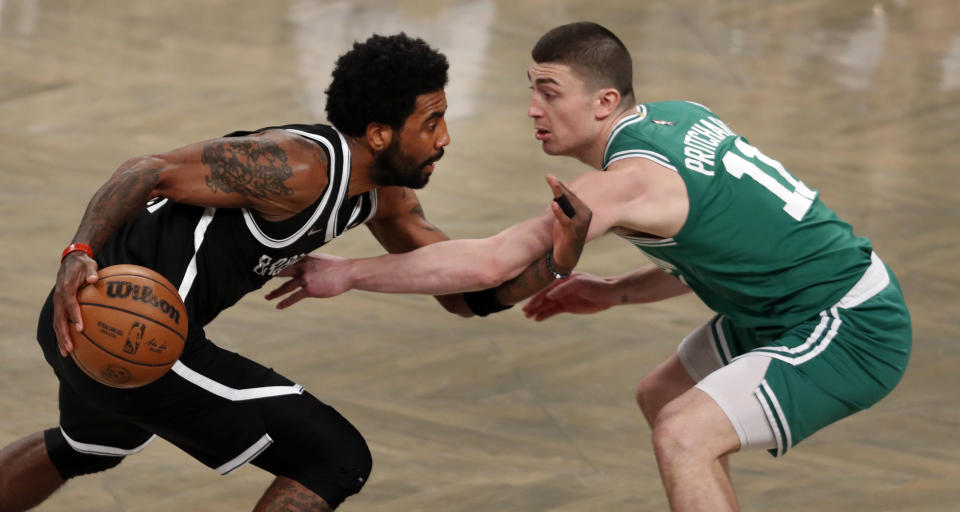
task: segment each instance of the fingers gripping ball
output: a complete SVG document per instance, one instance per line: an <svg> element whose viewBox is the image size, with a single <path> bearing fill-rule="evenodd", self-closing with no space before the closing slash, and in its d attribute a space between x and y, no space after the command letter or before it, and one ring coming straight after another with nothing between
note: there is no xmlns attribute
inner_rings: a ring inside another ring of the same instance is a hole
<svg viewBox="0 0 960 512"><path fill-rule="evenodd" d="M166 373L179 358L183 350L187 333L187 313L176 289L165 277L150 269L134 265L116 265L100 269L97 283L82 287L78 294L84 328L83 332L72 331L74 346L71 355L78 366L90 377L106 385L121 388L140 387L156 380Z"/></svg>

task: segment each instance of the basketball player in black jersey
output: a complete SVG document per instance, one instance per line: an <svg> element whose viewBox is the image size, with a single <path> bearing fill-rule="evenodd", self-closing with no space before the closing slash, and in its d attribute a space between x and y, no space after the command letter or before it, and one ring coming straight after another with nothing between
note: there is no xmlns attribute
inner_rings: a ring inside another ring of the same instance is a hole
<svg viewBox="0 0 960 512"><path fill-rule="evenodd" d="M371 456L363 437L345 418L281 375L235 353L221 349L205 337L204 328L219 313L313 250L363 222L388 252L404 252L448 238L425 219L414 189L424 186L450 140L445 125L447 59L424 42L401 34L359 42L338 60L328 92L327 114L333 125L287 125L231 134L161 154L131 158L93 196L74 238L64 252L55 287L41 311L37 338L60 383L60 426L23 438L0 451L0 512L27 509L39 503L72 477L110 469L159 435L223 475L248 462L277 475L254 510L331 510L363 487L371 469ZM73 347L68 322L84 330L75 294L81 284L95 282L98 268L123 263L142 265L157 270L177 286L187 308L191 327L182 357L162 379L141 388L120 389L104 386L83 374L68 355ZM545 253L554 254L553 265L569 271L577 263L590 212L555 179L548 179L555 196L570 200L579 211L570 219L555 204L532 224L553 226L553 237L505 241L506 250L485 257L499 259L503 275L490 278L489 285L522 272L535 280L544 275ZM484 314L500 306L483 291L437 298L447 310L463 315Z"/></svg>

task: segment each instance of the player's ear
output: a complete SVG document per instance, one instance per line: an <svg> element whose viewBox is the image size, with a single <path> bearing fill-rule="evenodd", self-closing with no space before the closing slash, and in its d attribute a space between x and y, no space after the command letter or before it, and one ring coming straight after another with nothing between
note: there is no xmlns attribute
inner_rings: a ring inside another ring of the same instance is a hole
<svg viewBox="0 0 960 512"><path fill-rule="evenodd" d="M620 105L621 95L615 88L603 88L596 92L595 109L595 115L598 120L604 119L615 113Z"/></svg>
<svg viewBox="0 0 960 512"><path fill-rule="evenodd" d="M393 130L390 126L380 123L368 123L366 130L366 135L367 141L371 149L375 152L381 151L387 148L392 140Z"/></svg>

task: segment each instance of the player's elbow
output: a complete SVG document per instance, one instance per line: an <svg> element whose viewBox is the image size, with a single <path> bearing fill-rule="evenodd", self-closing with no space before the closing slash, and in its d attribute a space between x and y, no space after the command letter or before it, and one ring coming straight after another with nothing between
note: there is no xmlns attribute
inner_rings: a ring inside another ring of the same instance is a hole
<svg viewBox="0 0 960 512"><path fill-rule="evenodd" d="M159 170L166 166L167 162L162 158L156 155L141 155L129 159L119 166L114 175L120 175L154 171Z"/></svg>
<svg viewBox="0 0 960 512"><path fill-rule="evenodd" d="M466 303L463 294L457 294L443 295L435 297L437 300L447 312L460 316L464 318L474 316L474 314Z"/></svg>

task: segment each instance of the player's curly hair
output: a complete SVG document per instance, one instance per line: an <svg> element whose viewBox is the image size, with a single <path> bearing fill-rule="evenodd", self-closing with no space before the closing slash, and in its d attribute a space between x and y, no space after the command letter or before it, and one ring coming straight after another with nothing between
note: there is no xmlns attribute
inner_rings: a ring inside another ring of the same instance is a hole
<svg viewBox="0 0 960 512"><path fill-rule="evenodd" d="M362 43L355 42L352 49L339 58L332 73L332 82L326 91L327 97L326 110L329 121L342 133L352 136L361 136L370 122L383 123L396 129L400 129L408 116L414 112L417 96L442 90L447 83L448 62L445 56L419 38L412 38L402 33L388 36L374 35Z"/></svg>

